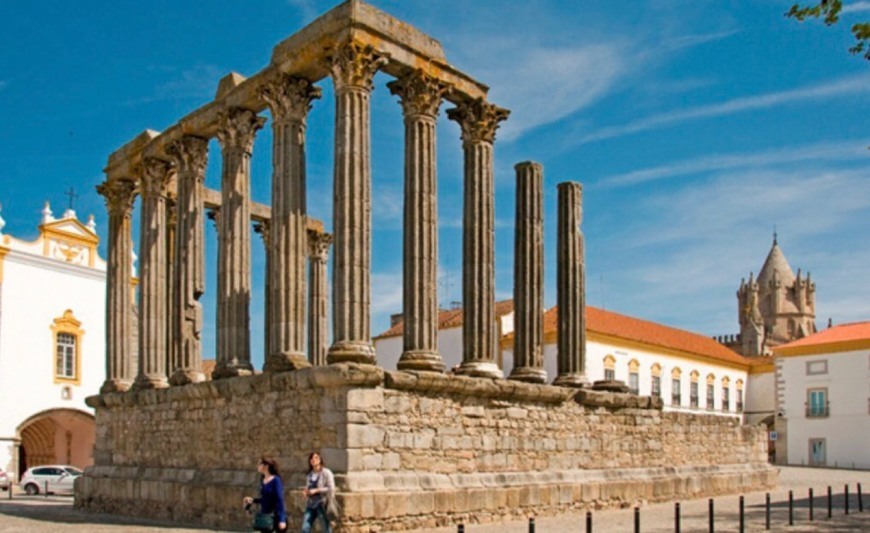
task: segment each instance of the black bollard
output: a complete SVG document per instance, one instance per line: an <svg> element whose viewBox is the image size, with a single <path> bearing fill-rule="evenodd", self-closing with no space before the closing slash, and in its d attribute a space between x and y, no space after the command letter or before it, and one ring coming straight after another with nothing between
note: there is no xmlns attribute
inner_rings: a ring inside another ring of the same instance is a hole
<svg viewBox="0 0 870 533"><path fill-rule="evenodd" d="M639 507L635 507L634 510L634 532L636 533L640 533L640 511Z"/></svg>
<svg viewBox="0 0 870 533"><path fill-rule="evenodd" d="M709 519L709 532L714 533L714 501L711 497L708 501Z"/></svg>
<svg viewBox="0 0 870 533"><path fill-rule="evenodd" d="M464 524L459 524L457 527L457 533L465 533L465 528Z"/></svg>
<svg viewBox="0 0 870 533"><path fill-rule="evenodd" d="M831 486L827 486L827 517L829 520L832 516L832 490Z"/></svg>
<svg viewBox="0 0 870 533"><path fill-rule="evenodd" d="M765 500L765 530L770 530L770 493L766 493Z"/></svg>
<svg viewBox="0 0 870 533"><path fill-rule="evenodd" d="M745 529L744 503L744 496L741 495L739 498L739 533L744 533Z"/></svg>
<svg viewBox="0 0 870 533"><path fill-rule="evenodd" d="M861 483L857 483L857 488L858 508L859 512L863 512L863 508L862 491ZM11 486L10 488L10 498L11 496Z"/></svg>
<svg viewBox="0 0 870 533"><path fill-rule="evenodd" d="M791 526L793 525L793 512L794 504L793 491L789 489L788 500L788 525Z"/></svg>
<svg viewBox="0 0 870 533"><path fill-rule="evenodd" d="M529 519L528 526L528 533L535 533L535 521L534 517L530 517Z"/></svg>
<svg viewBox="0 0 870 533"><path fill-rule="evenodd" d="M591 511L587 511L586 516L586 533L592 533L593 527L592 515Z"/></svg>
<svg viewBox="0 0 870 533"><path fill-rule="evenodd" d="M814 520L814 504L813 489L809 487L809 520L812 521Z"/></svg>
<svg viewBox="0 0 870 533"><path fill-rule="evenodd" d="M680 503L676 501L675 506L675 533L680 533L681 512L680 507Z"/></svg>
<svg viewBox="0 0 870 533"><path fill-rule="evenodd" d="M844 510L846 515L850 514L849 513L849 487L847 483L844 487Z"/></svg>

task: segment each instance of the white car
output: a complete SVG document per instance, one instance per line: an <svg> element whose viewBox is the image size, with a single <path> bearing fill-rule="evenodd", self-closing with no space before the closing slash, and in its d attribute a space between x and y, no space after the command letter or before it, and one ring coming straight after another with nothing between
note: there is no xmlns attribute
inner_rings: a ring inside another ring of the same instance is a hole
<svg viewBox="0 0 870 533"><path fill-rule="evenodd" d="M8 476L4 470L0 469L0 490L5 491L11 489L11 483Z"/></svg>
<svg viewBox="0 0 870 533"><path fill-rule="evenodd" d="M24 473L19 482L19 486L29 495L35 495L42 492L55 493L73 493L75 479L84 473L79 469L75 467L67 465L42 465L30 468Z"/></svg>

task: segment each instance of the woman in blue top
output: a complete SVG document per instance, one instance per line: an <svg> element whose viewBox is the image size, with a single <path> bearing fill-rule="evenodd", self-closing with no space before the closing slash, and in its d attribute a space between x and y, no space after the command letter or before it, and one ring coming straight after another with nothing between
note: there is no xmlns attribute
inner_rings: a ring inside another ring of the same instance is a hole
<svg viewBox="0 0 870 533"><path fill-rule="evenodd" d="M302 533L309 533L315 521L320 518L323 533L332 533L326 513L326 499L335 489L334 477L332 472L325 466L319 453L314 452L309 455L309 468L306 478L306 486L304 493L307 498L305 512L302 523Z"/></svg>
<svg viewBox="0 0 870 533"><path fill-rule="evenodd" d="M262 476L259 498L254 498L248 497L244 498L244 503L246 507L254 503L260 504L260 512L273 515L276 526L275 531L282 532L286 530L287 523L287 519L284 500L284 493L282 481L279 474L277 462L274 459L263 457L258 464L257 470Z"/></svg>

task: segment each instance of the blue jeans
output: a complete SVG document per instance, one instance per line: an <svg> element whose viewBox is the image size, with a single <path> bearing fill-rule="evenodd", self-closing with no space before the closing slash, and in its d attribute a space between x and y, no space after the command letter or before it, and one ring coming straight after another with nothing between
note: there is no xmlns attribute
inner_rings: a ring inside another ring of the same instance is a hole
<svg viewBox="0 0 870 533"><path fill-rule="evenodd" d="M325 505L321 503L312 508L306 508L303 518L302 524L301 533L310 533L315 522L319 517L323 533L332 533L329 523L329 521L326 516Z"/></svg>

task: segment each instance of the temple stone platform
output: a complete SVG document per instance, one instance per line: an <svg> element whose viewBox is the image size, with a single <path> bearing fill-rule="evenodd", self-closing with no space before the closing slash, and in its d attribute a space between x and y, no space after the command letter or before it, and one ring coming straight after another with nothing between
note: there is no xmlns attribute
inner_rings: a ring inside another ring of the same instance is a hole
<svg viewBox="0 0 870 533"><path fill-rule="evenodd" d="M97 435L94 462L77 484L75 507L87 510L173 520L221 528L247 528L250 519L241 509L241 499L257 491L256 463L262 454L276 457L283 469L292 529L299 526L307 455L316 449L336 475L339 501L344 505L339 530L352 532L387 531L493 521L532 514L555 515L569 510L599 508L757 490L775 486L778 474L767 462L765 428L739 425L733 418L661 412L661 399L493 379L410 372L390 372L371 365L341 364L282 373L253 375L162 389L109 393L87 399L96 410Z"/></svg>

